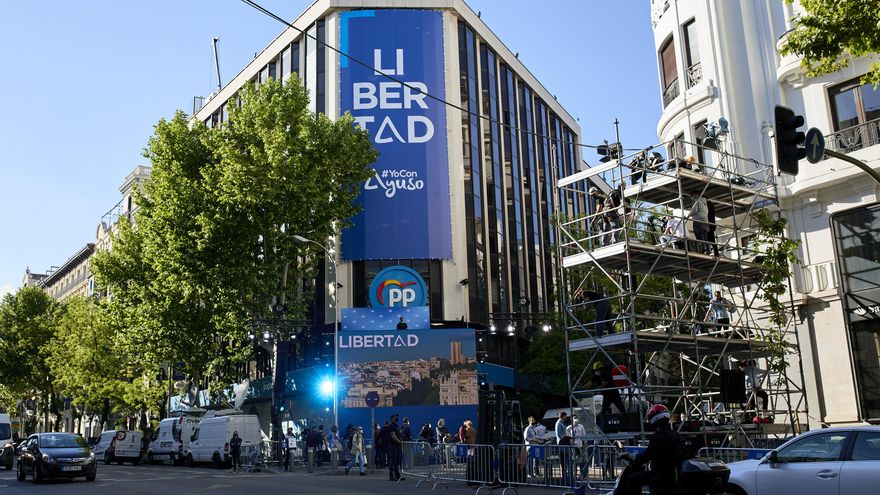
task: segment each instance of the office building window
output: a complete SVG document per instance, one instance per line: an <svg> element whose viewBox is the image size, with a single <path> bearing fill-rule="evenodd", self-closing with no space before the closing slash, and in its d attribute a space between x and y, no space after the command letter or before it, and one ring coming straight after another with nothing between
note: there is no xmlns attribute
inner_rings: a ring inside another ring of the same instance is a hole
<svg viewBox="0 0 880 495"><path fill-rule="evenodd" d="M290 73L300 75L300 42L295 42L291 44L291 60Z"/></svg>
<svg viewBox="0 0 880 495"><path fill-rule="evenodd" d="M317 22L317 40L316 54L317 58L316 63L316 92L315 96L316 102L316 113L326 113L326 53L324 44L326 41L326 29L324 19Z"/></svg>
<svg viewBox="0 0 880 495"><path fill-rule="evenodd" d="M282 52L280 59L280 65L279 72L283 81L286 77L290 72L291 66L291 47L287 46Z"/></svg>
<svg viewBox="0 0 880 495"><path fill-rule="evenodd" d="M671 35L666 42L662 45L659 57L660 61L663 89L663 100L664 106L667 105L678 96L678 81L676 60L675 45Z"/></svg>

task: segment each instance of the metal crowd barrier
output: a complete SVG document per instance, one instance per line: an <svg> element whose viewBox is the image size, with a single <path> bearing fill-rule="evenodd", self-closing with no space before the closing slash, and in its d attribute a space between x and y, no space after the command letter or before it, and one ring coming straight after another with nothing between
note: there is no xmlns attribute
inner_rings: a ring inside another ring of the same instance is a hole
<svg viewBox="0 0 880 495"><path fill-rule="evenodd" d="M439 454L435 459L444 461L435 463L432 474L433 478L444 481L456 481L482 485L477 490L477 494L482 488L494 483L496 478L496 452L494 447L490 445L468 444L442 444L438 450Z"/></svg>
<svg viewBox="0 0 880 495"><path fill-rule="evenodd" d="M503 444L498 447L498 471L499 481L503 484L563 488L575 488L583 484L589 478L589 467L592 456L592 447L588 446L581 447L562 445L537 445Z"/></svg>
<svg viewBox="0 0 880 495"><path fill-rule="evenodd" d="M241 459L242 469L247 472L257 472L266 467L265 457L261 445L241 446Z"/></svg>
<svg viewBox="0 0 880 495"><path fill-rule="evenodd" d="M700 457L709 457L720 460L725 463L729 463L753 459L761 459L772 450L770 449L742 448L722 447L704 447L699 450L697 456Z"/></svg>
<svg viewBox="0 0 880 495"><path fill-rule="evenodd" d="M434 465L433 453L433 449L429 443L421 442L403 442L402 449L402 458L401 475L408 479L417 480L416 486L426 483L433 483L432 478L432 469Z"/></svg>

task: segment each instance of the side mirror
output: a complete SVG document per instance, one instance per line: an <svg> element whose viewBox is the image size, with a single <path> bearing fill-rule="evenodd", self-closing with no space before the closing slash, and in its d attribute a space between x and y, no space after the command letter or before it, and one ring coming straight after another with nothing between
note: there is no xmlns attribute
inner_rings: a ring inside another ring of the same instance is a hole
<svg viewBox="0 0 880 495"><path fill-rule="evenodd" d="M776 451L774 450L769 453L767 457L767 461L771 464L777 464L778 462L778 456Z"/></svg>

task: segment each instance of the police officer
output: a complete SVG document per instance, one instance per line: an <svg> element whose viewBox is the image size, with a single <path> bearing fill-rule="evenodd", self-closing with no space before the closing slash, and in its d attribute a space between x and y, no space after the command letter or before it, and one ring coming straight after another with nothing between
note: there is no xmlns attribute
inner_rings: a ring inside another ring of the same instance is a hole
<svg viewBox="0 0 880 495"><path fill-rule="evenodd" d="M678 433L672 430L670 423L670 413L667 407L661 404L655 404L649 408L646 417L647 421L656 426L656 431L651 437L647 449L633 459L627 452L619 457L630 461L633 468L638 468L650 462L651 466L650 472L640 471L630 473L624 481L627 489L623 493L630 494L640 494L642 486L650 485L652 495L665 495L675 493L679 480L681 464L687 457L682 441Z"/></svg>
<svg viewBox="0 0 880 495"><path fill-rule="evenodd" d="M401 434L398 425L398 414L391 415L391 422L386 430L385 435L382 439L388 450L389 481L398 481L401 477L400 471L402 460L402 445Z"/></svg>

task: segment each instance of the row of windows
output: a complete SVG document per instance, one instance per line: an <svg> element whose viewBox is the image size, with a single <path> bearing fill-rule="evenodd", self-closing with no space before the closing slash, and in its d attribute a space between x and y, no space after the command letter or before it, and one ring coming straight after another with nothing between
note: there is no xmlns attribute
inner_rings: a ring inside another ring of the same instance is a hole
<svg viewBox="0 0 880 495"><path fill-rule="evenodd" d="M469 289L470 320L487 322L490 313L542 312L550 309L554 283L552 251L553 233L550 220L553 215L552 184L554 176L568 176L576 171L575 135L489 47L478 39L470 27L461 21L458 28L461 106L470 111L480 111L481 119L463 113L462 123L469 281L476 284ZM565 215L576 215L586 210L586 205L572 194L561 193L559 198Z"/></svg>
<svg viewBox="0 0 880 495"><path fill-rule="evenodd" d="M664 107L678 96L680 89L674 36L670 35L666 41L662 44L658 56L662 81L663 101ZM680 28L684 47L683 60L688 65L685 69L686 87L690 88L703 76L699 69L700 59L697 29L695 19L691 19Z"/></svg>

